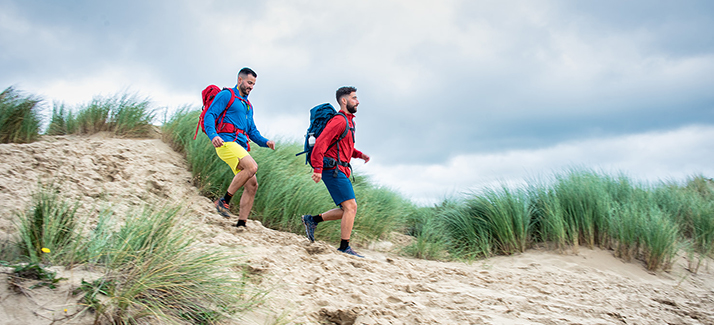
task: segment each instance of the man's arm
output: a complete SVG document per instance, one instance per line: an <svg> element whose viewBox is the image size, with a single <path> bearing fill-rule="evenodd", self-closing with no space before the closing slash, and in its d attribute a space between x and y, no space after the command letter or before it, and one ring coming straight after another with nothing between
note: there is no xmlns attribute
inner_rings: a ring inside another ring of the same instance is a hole
<svg viewBox="0 0 714 325"><path fill-rule="evenodd" d="M356 158L363 159L365 162L366 164L370 159L370 157L366 154L362 152L355 148L353 149L352 158Z"/></svg>
<svg viewBox="0 0 714 325"><path fill-rule="evenodd" d="M371 158L370 157L369 155L362 153L361 152L361 157L356 157L359 158L364 159L365 163L369 162Z"/></svg>

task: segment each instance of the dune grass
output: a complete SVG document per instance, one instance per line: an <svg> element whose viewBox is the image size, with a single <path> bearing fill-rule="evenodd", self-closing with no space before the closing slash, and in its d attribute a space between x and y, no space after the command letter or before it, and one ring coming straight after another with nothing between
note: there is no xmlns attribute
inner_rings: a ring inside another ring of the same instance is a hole
<svg viewBox="0 0 714 325"><path fill-rule="evenodd" d="M192 235L195 231L180 220L187 218L178 207L149 208L129 214L120 220L109 210L102 210L97 225L86 234L81 234L76 217L77 203L69 203L58 196L56 191L44 186L36 195L26 214L19 214L17 244L24 260L31 261L28 265L18 264L24 270L44 270L44 266L51 264L73 267L84 265L103 274L100 278L91 282L84 282L75 292L87 307L84 312L94 312L95 321L119 324L156 323L220 324L227 319L234 319L261 302L265 294L248 286L236 254L218 247L204 245ZM51 277L53 282L62 280Z"/></svg>
<svg viewBox="0 0 714 325"><path fill-rule="evenodd" d="M541 242L552 247L549 248L563 251L569 247L574 247L578 245L578 233L573 226L567 225L564 216L564 210L554 189L543 186L533 185L528 188L528 193L531 203L530 202L532 216L531 239L536 242Z"/></svg>
<svg viewBox="0 0 714 325"><path fill-rule="evenodd" d="M505 187L499 190L488 189L481 195L473 195L465 201L469 215L478 219L484 228L481 232L486 234L491 242L489 245L499 254L509 255L514 253L523 252L527 247L528 238L530 233L531 219L530 207L524 192L520 190L511 190Z"/></svg>
<svg viewBox="0 0 714 325"><path fill-rule="evenodd" d="M79 239L76 231L78 219L76 215L78 204L72 204L59 199L58 192L52 185L45 186L41 185L40 189L32 196L33 204L24 212L17 215L16 226L19 234L18 247L21 255L26 257L28 262L33 264L46 263L56 263L64 259L72 252L71 246ZM52 254L45 253L42 249L49 250Z"/></svg>
<svg viewBox="0 0 714 325"><path fill-rule="evenodd" d="M54 103L52 110L52 114L48 128L46 132L47 135L59 135L76 134L78 129L77 125L77 121L75 116L73 112L62 103Z"/></svg>
<svg viewBox="0 0 714 325"><path fill-rule="evenodd" d="M684 186L663 183L653 186L639 185L622 174L616 177L587 170L571 170L554 177L553 181L530 184L523 189L491 189L478 193L471 193L464 198L447 200L438 206L417 209L415 217L406 220L406 230L417 239L407 250L411 255L430 258L443 247L452 259L470 259L521 252L535 245L541 245L562 251L569 249L576 251L582 245L612 250L616 256L628 261L641 260L649 270L669 269L677 253L684 248L689 254L689 270L696 272L704 259L713 255L714 247L714 182L701 177L693 178Z"/></svg>
<svg viewBox="0 0 714 325"><path fill-rule="evenodd" d="M197 324L213 324L249 308L261 298L261 292L251 293L240 271L239 261L229 252L197 243L191 235L191 229L178 225L182 216L177 208L152 209L148 208L141 212L127 216L122 227L116 232L111 233L110 239L100 251L95 247L85 250L98 255L84 257L87 262L91 260L107 269L101 283L90 286L95 290L106 290L108 300L94 306L99 315L109 321L130 324L142 319L178 322L187 321ZM113 223L103 220L91 236L96 238L109 231ZM86 291L90 295L96 291Z"/></svg>
<svg viewBox="0 0 714 325"><path fill-rule="evenodd" d="M452 201L444 201L441 206L427 207L412 207L412 211L409 213L405 222L408 226L405 230L406 234L414 237L412 243L403 248L403 252L408 255L423 259L440 260L448 258L448 250L451 245L449 236L446 235L445 225L437 217L439 213L446 205L450 205Z"/></svg>
<svg viewBox="0 0 714 325"><path fill-rule="evenodd" d="M714 181L700 176L689 178L684 188L674 184L667 184L654 190L652 200L679 228L681 244L688 254L689 269L696 273L706 257L714 257Z"/></svg>
<svg viewBox="0 0 714 325"><path fill-rule="evenodd" d="M603 232L606 228L607 212L609 208L609 193L606 186L612 181L607 175L600 175L590 172L581 172L575 171L562 176L558 176L554 189L561 206L565 223L570 226L571 238L578 234L579 241L572 244L586 244L590 249L601 243Z"/></svg>
<svg viewBox="0 0 714 325"><path fill-rule="evenodd" d="M0 94L0 143L27 143L35 141L39 137L41 118L39 111L40 99L33 96L26 96L12 87L9 87Z"/></svg>
<svg viewBox="0 0 714 325"><path fill-rule="evenodd" d="M444 224L440 227L436 226L437 229L442 228L446 230L447 241L450 244L448 249L452 256L458 259L474 259L474 258L491 256L493 253L492 241L490 239L485 221L471 214L467 205L461 201L460 203L444 204L434 216Z"/></svg>
<svg viewBox="0 0 714 325"><path fill-rule="evenodd" d="M140 98L135 95L124 93L106 97L97 96L88 104L80 105L74 109L68 108L63 104L54 104L52 113L52 117L46 133L50 135L82 134L86 135L101 132L110 132L117 136L130 137L145 137L150 134L152 120L154 119L156 110L152 108L149 100Z"/></svg>

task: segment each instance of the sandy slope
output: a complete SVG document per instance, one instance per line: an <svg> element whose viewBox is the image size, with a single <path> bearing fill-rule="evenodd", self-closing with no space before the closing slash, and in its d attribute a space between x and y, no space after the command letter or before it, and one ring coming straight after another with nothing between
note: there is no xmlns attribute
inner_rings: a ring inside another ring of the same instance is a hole
<svg viewBox="0 0 714 325"><path fill-rule="evenodd" d="M626 263L614 258L609 251L581 249L576 255L534 250L516 256L491 258L470 264L427 261L402 257L388 250L390 243L377 243L372 250L362 247L357 249L368 257L360 259L338 253L331 245L319 241L311 245L304 236L267 229L258 222L249 222L249 231L239 232L214 212L210 201L200 195L190 183L190 175L182 158L159 140L112 139L99 135L92 137L48 137L39 142L24 145L10 144L0 145L0 239L7 239L14 231L11 222L13 211L25 207L39 179L60 182L65 196L83 201L83 212L92 214L98 206L111 204L120 214L145 204L186 204L190 210L186 221L199 225L199 237L208 243L241 248L253 285L270 292L268 303L248 315L241 323L256 324L288 323L293 324L644 324L714 324L714 270L703 270L696 276L684 270L681 261L668 273L650 274L638 263ZM94 275L81 269L69 270L58 269L63 280L58 289L35 289L17 293L8 289L3 280L0 286L0 324L76 324L91 324L91 317L69 318L78 308L76 298L69 294L73 286Z"/></svg>

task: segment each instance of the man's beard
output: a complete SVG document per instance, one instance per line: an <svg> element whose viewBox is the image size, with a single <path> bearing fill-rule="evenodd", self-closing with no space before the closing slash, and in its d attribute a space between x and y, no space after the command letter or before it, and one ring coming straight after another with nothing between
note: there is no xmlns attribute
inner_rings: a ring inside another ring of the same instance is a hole
<svg viewBox="0 0 714 325"><path fill-rule="evenodd" d="M357 105L352 106L348 105L346 107L348 112L352 114L356 113L357 109Z"/></svg>
<svg viewBox="0 0 714 325"><path fill-rule="evenodd" d="M250 90L246 87L245 88L242 84L241 86L240 84L239 89L242 95L246 96L249 95Z"/></svg>

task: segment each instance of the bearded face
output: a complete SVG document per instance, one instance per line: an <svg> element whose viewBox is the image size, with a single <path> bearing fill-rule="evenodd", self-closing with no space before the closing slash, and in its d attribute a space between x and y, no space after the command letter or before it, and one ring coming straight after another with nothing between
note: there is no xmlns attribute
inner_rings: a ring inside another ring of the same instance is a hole
<svg viewBox="0 0 714 325"><path fill-rule="evenodd" d="M256 78L251 75L248 75L243 77L239 77L238 81L238 88L242 96L248 96L249 94L252 90L253 89L256 82Z"/></svg>
<svg viewBox="0 0 714 325"><path fill-rule="evenodd" d="M346 106L347 109L349 113L353 114L356 113L358 104L350 105L349 102Z"/></svg>
<svg viewBox="0 0 714 325"><path fill-rule="evenodd" d="M250 89L248 86L245 82L240 85L239 84L239 89L242 94L247 95L249 94L252 89L252 86Z"/></svg>
<svg viewBox="0 0 714 325"><path fill-rule="evenodd" d="M357 98L356 92L352 92L347 96L343 97L344 103L345 103L345 107L349 113L353 114L356 113L358 105L359 105L359 101Z"/></svg>

